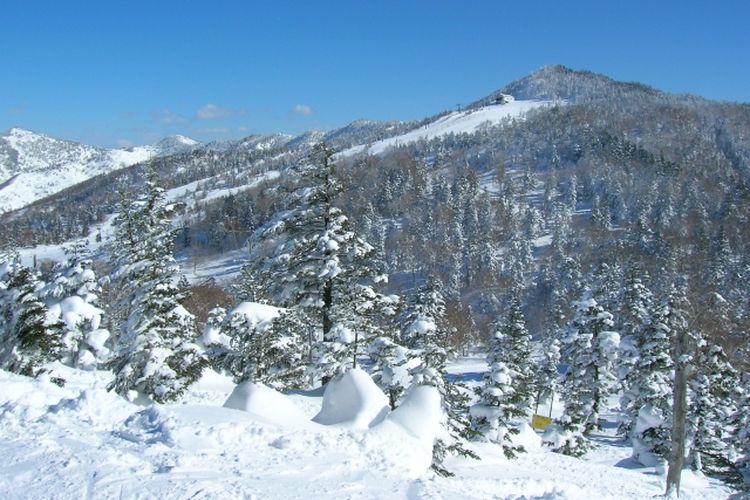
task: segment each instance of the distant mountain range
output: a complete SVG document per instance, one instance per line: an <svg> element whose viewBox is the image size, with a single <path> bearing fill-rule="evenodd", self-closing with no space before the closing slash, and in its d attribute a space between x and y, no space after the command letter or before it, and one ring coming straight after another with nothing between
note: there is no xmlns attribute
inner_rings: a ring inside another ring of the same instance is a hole
<svg viewBox="0 0 750 500"><path fill-rule="evenodd" d="M26 206L97 176L157 158L187 153L198 149L222 154L244 152L260 152L284 148L288 150L304 149L315 143L325 140L347 145L371 142L399 132L409 125L402 122L381 122L365 120L359 120L332 132L309 131L297 136L282 134L252 135L238 140L218 141L203 143L182 135L170 136L154 144L123 149L108 149L60 139L21 128L13 128L0 136L0 213L10 212Z"/></svg>
<svg viewBox="0 0 750 500"><path fill-rule="evenodd" d="M14 128L0 136L0 214L16 210L102 174L157 158L198 151L232 155L243 152L261 154L265 151L302 151L318 141L327 141L348 156L361 153L380 154L389 149L450 134L473 133L483 125L491 125L520 116L543 103L565 104L593 112L590 124L575 124L580 134L606 120L606 128L613 131L622 130L628 139L654 152L666 153L672 148L674 129L665 132L664 124L650 118L653 113L672 110L664 116L669 121L677 120L695 133L701 148L717 149L745 175L748 170L740 167L750 162L750 141L743 131L750 127L750 105L710 101L697 96L668 94L640 83L618 82L604 75L552 65L546 66L491 93L460 111L446 111L418 122L357 120L341 128L326 132L313 130L294 137L286 134L254 135L239 140L202 143L181 135L170 136L154 144L126 149L107 149L59 139L20 128ZM515 101L498 106L505 94L515 97Z"/></svg>
<svg viewBox="0 0 750 500"><path fill-rule="evenodd" d="M12 128L6 133L0 136L0 212L14 210L93 177L157 157L190 151L201 144L197 141L180 135L168 137L154 144L126 149L107 149L54 138L47 135L20 128Z"/></svg>

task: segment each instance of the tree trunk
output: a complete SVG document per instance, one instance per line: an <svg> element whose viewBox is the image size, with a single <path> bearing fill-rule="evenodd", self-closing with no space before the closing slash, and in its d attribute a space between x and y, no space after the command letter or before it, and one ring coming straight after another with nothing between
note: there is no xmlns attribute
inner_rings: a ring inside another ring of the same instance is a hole
<svg viewBox="0 0 750 500"><path fill-rule="evenodd" d="M333 299L332 294L332 283L330 279L324 284L323 291L322 323L323 333L323 341L328 341L328 335L333 326L331 315L332 303Z"/></svg>
<svg viewBox="0 0 750 500"><path fill-rule="evenodd" d="M355 335L353 352L352 357L352 368L357 368L357 360L358 344L359 338L358 331L355 331Z"/></svg>
<svg viewBox="0 0 750 500"><path fill-rule="evenodd" d="M674 493L679 497L681 474L684 464L687 408L687 393L688 363L682 359L687 353L688 336L686 331L677 332L675 351L675 374L673 398L673 419L671 439L671 451L668 466L667 482L665 495L669 496Z"/></svg>

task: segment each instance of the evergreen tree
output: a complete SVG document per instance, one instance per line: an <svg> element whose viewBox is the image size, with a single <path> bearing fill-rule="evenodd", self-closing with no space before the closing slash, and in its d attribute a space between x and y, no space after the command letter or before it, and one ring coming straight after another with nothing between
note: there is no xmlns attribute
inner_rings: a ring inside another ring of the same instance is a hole
<svg viewBox="0 0 750 500"><path fill-rule="evenodd" d="M642 273L646 279L648 275L633 267L628 276L624 293L624 304L621 312L622 326L622 336L619 352L619 365L618 374L622 389L620 404L623 416L618 429L619 433L628 436L636 423L641 404L638 400L639 389L638 384L638 371L636 367L641 356L641 351L646 339L646 331L651 320L650 315L653 305L653 295L642 283L641 277Z"/></svg>
<svg viewBox="0 0 750 500"><path fill-rule="evenodd" d="M740 382L738 374L730 365L722 348L717 345L705 344L701 350L696 361L697 372L690 382L691 400L688 418L688 435L690 442L690 465L693 470L701 471L709 475L718 476L738 482L739 477L732 461L731 429L730 420L737 410L736 403L740 395L739 390Z"/></svg>
<svg viewBox="0 0 750 500"><path fill-rule="evenodd" d="M0 367L7 369L13 361L14 356L13 352L16 346L16 339L12 329L13 323L13 292L9 287L9 281L12 275L16 273L20 263L17 255L4 252L0 252Z"/></svg>
<svg viewBox="0 0 750 500"><path fill-rule="evenodd" d="M172 255L175 235L169 216L171 207L165 203L164 190L157 185L155 173L151 169L146 185L148 191L144 200L134 202L115 219L116 239L111 251L115 263L119 265L114 276L123 291L122 299L126 301L127 320L120 324L119 336L115 354L111 362L116 377L108 388L130 399L143 396L160 403L176 400L200 375L207 361L194 341L194 318L181 304L185 297L176 284L178 268Z"/></svg>
<svg viewBox="0 0 750 500"><path fill-rule="evenodd" d="M532 395L532 376L530 360L530 350L531 338L526 328L518 293L514 293L509 308L508 317L497 325L489 346L488 363L491 370L485 375L483 387L479 392L480 400L471 410L473 427L487 439L500 445L508 458L514 458L518 452L525 452L523 446L511 444L512 436L519 433L518 429L512 426L512 419L525 419L529 414Z"/></svg>
<svg viewBox="0 0 750 500"><path fill-rule="evenodd" d="M535 381L534 386L536 394L536 412L541 402L547 402L551 405L554 400L554 395L559 391L558 374L558 366L560 363L560 341L550 332L544 338L542 344L543 357L535 372Z"/></svg>
<svg viewBox="0 0 750 500"><path fill-rule="evenodd" d="M224 372L227 365L230 354L230 340L222 331L222 327L227 318L227 312L225 308L218 306L210 310L208 315L201 339L202 346L205 346L205 353L207 361L212 368L218 372Z"/></svg>
<svg viewBox="0 0 750 500"><path fill-rule="evenodd" d="M233 313L226 315L221 328L221 334L229 338L229 347L223 357L222 367L232 375L236 383L247 382L261 383L279 389L298 387L302 384L305 375L303 355L303 341L294 335L299 320L294 310L281 312L279 316L270 321L257 322L242 310L242 303Z"/></svg>
<svg viewBox="0 0 750 500"><path fill-rule="evenodd" d="M101 326L104 311L99 308L99 295L101 288L97 282L92 262L84 243L80 242L66 250L67 259L55 265L51 282L45 288L45 299L52 315L60 318L63 329L62 343L63 347L63 362L72 366L90 369L105 361L110 351L105 344L110 336L109 332Z"/></svg>
<svg viewBox="0 0 750 500"><path fill-rule="evenodd" d="M570 366L564 382L563 393L565 400L565 409L563 417L557 422L558 437L550 437L550 441L555 451L574 456L582 456L590 446L585 436L600 428L600 415L616 380L614 366L619 339L619 334L610 330L613 324L612 315L606 311L586 292L583 299L575 303L576 315L571 324L567 341L568 345L566 351Z"/></svg>
<svg viewBox="0 0 750 500"><path fill-rule="evenodd" d="M742 486L745 491L750 491L750 388L747 383L747 378L738 400L737 409L731 418L732 430L732 441L736 447L737 453L734 462L734 466L744 479Z"/></svg>
<svg viewBox="0 0 750 500"><path fill-rule="evenodd" d="M671 431L674 424L673 411L674 371L675 362L672 356L672 345L677 335L686 334L687 328L681 295L673 286L668 296L653 308L651 320L645 331L639 359L633 370L632 385L638 389L632 407L638 409L638 416L634 427L631 432L634 458L649 466L656 459L668 460L671 448Z"/></svg>
<svg viewBox="0 0 750 500"><path fill-rule="evenodd" d="M407 348L397 343L394 339L384 335L374 338L369 345L369 357L373 360L372 375L373 381L379 386L388 397L391 410L396 408L406 389L410 386L411 376L408 370L409 352Z"/></svg>
<svg viewBox="0 0 750 500"><path fill-rule="evenodd" d="M37 273L33 270L21 265L14 259L7 259L0 270L0 292L4 297L3 316L0 327L0 368L25 375L36 376L43 371L42 365L47 362L58 360L62 357L62 344L63 324L58 320L50 320L48 308L40 298L41 284Z"/></svg>
<svg viewBox="0 0 750 500"><path fill-rule="evenodd" d="M233 284L233 289L235 294L240 301L243 301L267 304L271 302L262 283L258 278L255 267L251 264L246 264L241 267L239 280Z"/></svg>
<svg viewBox="0 0 750 500"><path fill-rule="evenodd" d="M446 364L448 355L445 346L447 331L444 318L445 308L441 285L436 279L432 278L417 290L409 302L402 323L402 337L407 340L412 364L416 365L411 371L413 386L426 385L435 387L441 396L444 432L436 438L433 448L432 470L445 477L454 475L444 467L443 462L448 453L475 458L479 457L464 446L464 441L475 435L464 412L470 396L457 384L447 380Z"/></svg>
<svg viewBox="0 0 750 500"><path fill-rule="evenodd" d="M252 275L259 282L251 286L261 289L280 306L293 309L306 318L300 325L310 325L315 332L299 331L295 334L309 339L313 360L311 367L313 379L324 382L347 369L366 344L360 343L360 335L368 336L365 317L378 297L371 285L385 278L379 271L379 263L374 257L374 248L358 237L349 227L349 220L334 203L343 186L332 162L333 150L323 143L314 147L313 156L298 168L297 177L305 182L288 199L288 208L278 213L252 236L250 265L254 267Z"/></svg>

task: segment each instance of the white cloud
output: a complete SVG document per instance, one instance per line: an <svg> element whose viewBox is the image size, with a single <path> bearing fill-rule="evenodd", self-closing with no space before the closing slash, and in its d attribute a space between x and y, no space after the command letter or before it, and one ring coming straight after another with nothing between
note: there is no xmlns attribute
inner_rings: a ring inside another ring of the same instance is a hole
<svg viewBox="0 0 750 500"><path fill-rule="evenodd" d="M160 122L167 125L186 123L188 120L187 118L177 113L173 112L170 109L166 108L156 113L156 119Z"/></svg>
<svg viewBox="0 0 750 500"><path fill-rule="evenodd" d="M314 111L312 107L308 105L302 104L297 104L292 110L294 113L302 115L309 115L313 114Z"/></svg>
<svg viewBox="0 0 750 500"><path fill-rule="evenodd" d="M210 103L203 106L198 110L196 114L197 118L202 119L210 119L225 118L233 115L238 113L236 111L213 104Z"/></svg>
<svg viewBox="0 0 750 500"><path fill-rule="evenodd" d="M119 139L116 141L117 147L125 149L130 148L134 146L135 145L133 141L126 139Z"/></svg>

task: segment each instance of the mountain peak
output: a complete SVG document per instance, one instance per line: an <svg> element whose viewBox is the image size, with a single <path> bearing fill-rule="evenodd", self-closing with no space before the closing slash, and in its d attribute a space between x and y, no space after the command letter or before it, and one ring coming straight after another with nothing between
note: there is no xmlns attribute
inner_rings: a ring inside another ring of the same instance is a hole
<svg viewBox="0 0 750 500"><path fill-rule="evenodd" d="M655 89L644 84L618 81L604 75L585 70L577 70L558 64L550 64L542 67L494 92L476 104L482 105L491 102L501 94L509 94L520 100L562 100L572 104L610 99L616 99L635 94L654 96L664 95Z"/></svg>
<svg viewBox="0 0 750 500"><path fill-rule="evenodd" d="M153 145L153 147L157 155L161 156L166 155L186 152L191 150L202 143L184 135L178 134L166 137Z"/></svg>
<svg viewBox="0 0 750 500"><path fill-rule="evenodd" d="M34 137L49 137L44 134L37 133L31 130L20 127L12 127L2 134L2 137L10 138L11 137L17 138Z"/></svg>
<svg viewBox="0 0 750 500"><path fill-rule="evenodd" d="M178 143L183 144L189 146L195 146L201 143L200 142L189 137L180 134L176 134L167 137L161 140L158 144L167 143Z"/></svg>

